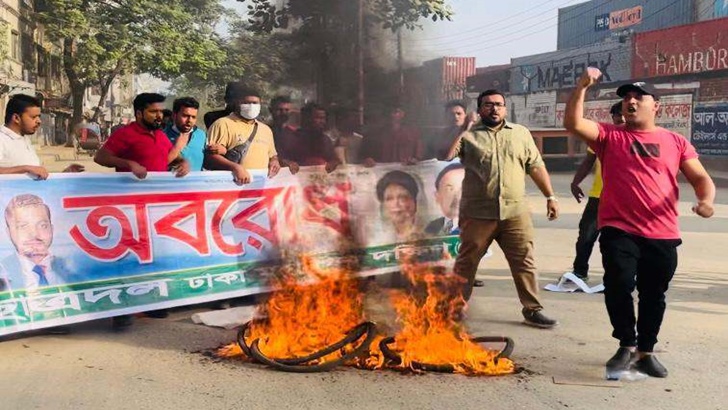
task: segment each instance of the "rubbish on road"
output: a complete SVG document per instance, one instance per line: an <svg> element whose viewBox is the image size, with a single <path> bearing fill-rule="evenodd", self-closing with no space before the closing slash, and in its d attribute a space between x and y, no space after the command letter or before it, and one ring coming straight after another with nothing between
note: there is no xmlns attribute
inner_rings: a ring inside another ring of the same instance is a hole
<svg viewBox="0 0 728 410"><path fill-rule="evenodd" d="M604 285L601 283L595 286L591 287L582 280L572 273L568 272L563 275L556 284L548 284L543 288L548 291L559 292L572 293L577 291L581 291L588 294L599 293L604 291Z"/></svg>
<svg viewBox="0 0 728 410"><path fill-rule="evenodd" d="M618 381L612 381L604 380L596 378L589 378L581 379L570 377L557 376L553 376L552 379L554 384L563 385L573 385L594 387L615 388L620 388L624 386Z"/></svg>
<svg viewBox="0 0 728 410"><path fill-rule="evenodd" d="M221 327L227 329L232 329L241 326L241 325L254 319L255 317L257 306L243 306L227 309L196 313L192 315L191 319L194 323L214 327Z"/></svg>
<svg viewBox="0 0 728 410"><path fill-rule="evenodd" d="M606 380L611 381L638 381L646 379L650 376L637 370L633 368L627 370L623 370L615 372L606 372Z"/></svg>

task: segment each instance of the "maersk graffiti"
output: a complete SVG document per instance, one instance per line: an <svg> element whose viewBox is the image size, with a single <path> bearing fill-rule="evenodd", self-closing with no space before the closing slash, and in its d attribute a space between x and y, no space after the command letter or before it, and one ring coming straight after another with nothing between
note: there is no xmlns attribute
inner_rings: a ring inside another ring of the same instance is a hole
<svg viewBox="0 0 728 410"><path fill-rule="evenodd" d="M603 74L602 82L609 82L624 81L630 77L630 56L628 44L612 45L610 50L594 50L594 52L587 52L574 50L563 52L548 53L543 55L513 59L513 67L511 71L511 88L514 93L526 93L574 87L587 67L595 67L600 69Z"/></svg>
<svg viewBox="0 0 728 410"><path fill-rule="evenodd" d="M561 64L548 66L544 65L532 66L521 66L519 70L525 81L524 87L526 92L531 92L544 90L566 88L574 86L587 67L594 67L599 68L603 75L603 82L613 82L612 78L610 74L610 67L612 60L612 56L610 52L605 59L593 60L588 57L585 61L576 62L573 59Z"/></svg>

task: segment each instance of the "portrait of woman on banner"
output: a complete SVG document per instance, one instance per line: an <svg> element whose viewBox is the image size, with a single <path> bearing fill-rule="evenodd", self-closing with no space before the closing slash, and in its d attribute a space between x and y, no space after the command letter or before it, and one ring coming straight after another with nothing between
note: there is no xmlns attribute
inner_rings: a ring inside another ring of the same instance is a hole
<svg viewBox="0 0 728 410"><path fill-rule="evenodd" d="M386 236L393 242L406 242L421 239L425 236L417 214L419 194L421 190L415 177L403 171L395 170L387 173L380 178L376 186L377 198L380 204L380 210Z"/></svg>

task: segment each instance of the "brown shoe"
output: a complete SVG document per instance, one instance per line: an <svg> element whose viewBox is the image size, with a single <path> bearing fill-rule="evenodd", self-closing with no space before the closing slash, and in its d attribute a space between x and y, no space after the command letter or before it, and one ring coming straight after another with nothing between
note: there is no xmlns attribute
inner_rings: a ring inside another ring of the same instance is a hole
<svg viewBox="0 0 728 410"><path fill-rule="evenodd" d="M559 322L557 320L551 319L542 314L540 310L525 310L525 308L522 312L524 319L524 323L527 325L536 327L546 329L552 328L558 325Z"/></svg>

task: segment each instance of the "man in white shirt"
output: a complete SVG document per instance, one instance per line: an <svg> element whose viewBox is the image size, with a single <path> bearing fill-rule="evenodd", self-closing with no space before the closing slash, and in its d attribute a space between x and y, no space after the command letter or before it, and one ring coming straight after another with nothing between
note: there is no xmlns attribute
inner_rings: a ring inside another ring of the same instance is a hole
<svg viewBox="0 0 728 410"><path fill-rule="evenodd" d="M5 125L0 127L0 174L29 174L36 179L43 180L48 178L48 171L42 166L39 158L34 149L28 136L34 134L41 125L41 112L40 103L36 98L21 94L16 94L11 97L7 103L5 115ZM84 166L77 164L72 164L63 171L66 172L80 172L84 170Z"/></svg>

